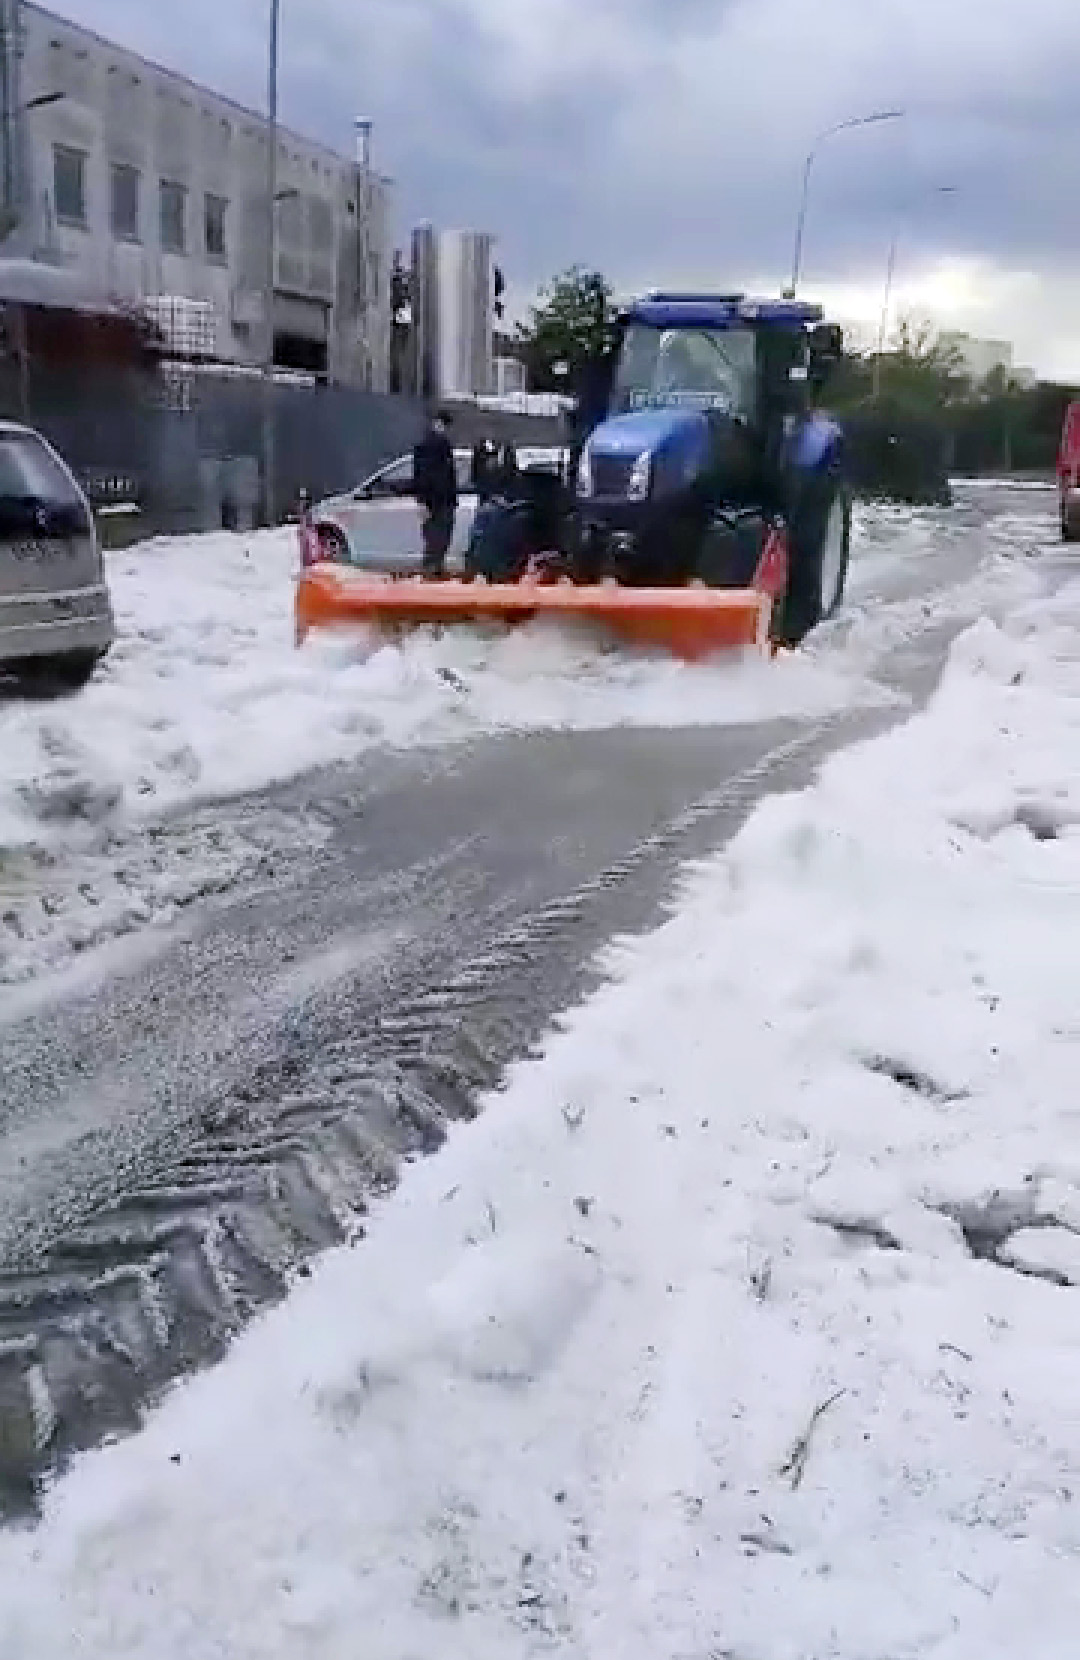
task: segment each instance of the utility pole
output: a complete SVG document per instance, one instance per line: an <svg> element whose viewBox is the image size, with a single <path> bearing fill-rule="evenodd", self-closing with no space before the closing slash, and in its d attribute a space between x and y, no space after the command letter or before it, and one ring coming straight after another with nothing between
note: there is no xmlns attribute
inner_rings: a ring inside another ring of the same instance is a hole
<svg viewBox="0 0 1080 1660"><path fill-rule="evenodd" d="M881 390L882 368L894 281L900 233L898 229L894 234L890 246L874 364L872 395L875 402L879 399ZM935 196L955 195L955 187L949 185L935 186L930 193Z"/></svg>
<svg viewBox="0 0 1080 1660"><path fill-rule="evenodd" d="M0 234L7 236L19 223L21 206L19 185L20 177L20 157L19 134L17 130L19 30L19 13L18 0L0 0L0 151Z"/></svg>
<svg viewBox="0 0 1080 1660"><path fill-rule="evenodd" d="M890 247L882 309L880 318L875 358L874 362L872 395L875 402L880 399L882 369L897 254L898 236L894 235Z"/></svg>
<svg viewBox="0 0 1080 1660"><path fill-rule="evenodd" d="M263 520L270 527L276 522L276 440L274 399L274 350L275 342L274 309L277 242L276 231L278 135L278 96L280 0L271 0L268 69L266 199L266 263L263 300L264 316L262 382L262 452Z"/></svg>

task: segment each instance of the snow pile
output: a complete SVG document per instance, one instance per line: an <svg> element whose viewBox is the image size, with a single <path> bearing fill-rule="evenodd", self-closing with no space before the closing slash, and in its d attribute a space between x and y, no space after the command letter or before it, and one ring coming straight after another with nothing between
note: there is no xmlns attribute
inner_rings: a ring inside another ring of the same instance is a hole
<svg viewBox="0 0 1080 1660"><path fill-rule="evenodd" d="M438 1156L412 1168L359 1247L334 1254L213 1373L179 1390L140 1437L83 1461L55 1492L37 1533L0 1540L0 1656L106 1660L355 1660L509 1660L545 1652L619 1660L894 1660L1073 1660L1080 1623L1080 1350L1074 1304L1080 1282L1080 1161L1075 1138L1080 1052L1080 587L1000 628L981 623L956 643L942 689L925 716L829 763L815 789L764 804L727 852L696 873L671 923L612 952L612 979Z"/></svg>
<svg viewBox="0 0 1080 1660"><path fill-rule="evenodd" d="M175 915L178 906L233 884L265 860L268 840L219 824L179 821L169 815L289 778L318 765L358 756L373 746L442 743L494 731L639 725L738 724L796 715L811 717L887 694L813 652L772 664L758 658L690 667L667 658L610 650L542 628L485 638L475 631L417 634L394 646L368 638L314 638L299 652L292 639L293 531L249 536L207 536L146 545L112 557L110 575L120 628L118 644L89 687L77 697L44 704L8 697L0 709L0 985L28 977L106 939Z"/></svg>
<svg viewBox="0 0 1080 1660"><path fill-rule="evenodd" d="M292 578L296 560L295 534L286 532L248 536L216 535L145 545L115 557L109 569L121 637L92 685L79 698L43 705L10 700L1 710L0 846L37 833L40 822L127 810L144 813L194 800L236 794L357 753L370 745L445 741L478 731L562 727L738 723L797 713L828 713L859 692L840 670L803 660L772 667L759 660L690 667L662 658L608 651L539 630L485 639L473 631L416 634L399 645L323 635L296 651L292 636Z"/></svg>

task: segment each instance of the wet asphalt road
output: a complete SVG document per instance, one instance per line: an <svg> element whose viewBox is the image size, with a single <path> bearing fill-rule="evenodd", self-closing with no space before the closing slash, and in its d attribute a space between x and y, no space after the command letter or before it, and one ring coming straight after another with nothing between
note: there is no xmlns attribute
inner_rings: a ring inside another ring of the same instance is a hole
<svg viewBox="0 0 1080 1660"><path fill-rule="evenodd" d="M319 826L324 844L314 856L286 847L271 872L190 914L183 928L117 959L108 975L64 993L14 994L0 1010L0 1511L26 1507L36 1479L73 1449L137 1424L142 1403L177 1373L216 1358L254 1308L280 1294L311 1253L358 1232L369 1197L391 1184L401 1159L436 1147L449 1121L474 1113L477 1097L589 983L592 953L616 932L646 927L660 916L683 861L721 846L764 792L804 784L828 750L897 719L896 709L752 727L497 737L439 750L370 756L219 811L233 825L269 811ZM1000 491L967 503L943 523L936 553L905 568L885 559L853 586L861 604L894 605L970 574L991 540L1016 535L1013 519L1044 510L1028 497ZM879 666L880 675L917 701L930 690L958 620L913 630Z"/></svg>

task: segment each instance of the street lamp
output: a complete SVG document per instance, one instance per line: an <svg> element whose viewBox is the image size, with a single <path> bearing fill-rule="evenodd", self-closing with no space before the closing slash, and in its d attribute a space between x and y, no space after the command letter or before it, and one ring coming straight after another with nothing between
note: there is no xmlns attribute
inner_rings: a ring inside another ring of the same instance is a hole
<svg viewBox="0 0 1080 1660"><path fill-rule="evenodd" d="M892 237L887 264L885 285L874 364L872 395L874 401L878 400L880 396L882 366L895 271L899 240L899 230ZM935 196L954 195L956 187L948 185L934 187L930 193Z"/></svg>
<svg viewBox="0 0 1080 1660"><path fill-rule="evenodd" d="M874 112L868 115L846 119L823 131L815 140L805 160L799 213L797 223L791 281L787 296L794 299L801 273L802 253L810 180L814 164L821 148L827 140L840 133L848 130L895 121L903 118L905 112L899 109Z"/></svg>
<svg viewBox="0 0 1080 1660"><path fill-rule="evenodd" d="M280 0L270 0L267 115L267 159L265 189L266 235L266 261L263 302L264 314L262 379L262 454L263 518L267 526L273 525L276 517L276 473L274 395L274 301L276 285L276 239L279 48L280 24Z"/></svg>

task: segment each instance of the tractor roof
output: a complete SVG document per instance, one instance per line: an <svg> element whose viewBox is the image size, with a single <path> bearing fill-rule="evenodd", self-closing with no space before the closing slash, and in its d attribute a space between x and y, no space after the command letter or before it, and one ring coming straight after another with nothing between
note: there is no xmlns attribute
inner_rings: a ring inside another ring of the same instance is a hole
<svg viewBox="0 0 1080 1660"><path fill-rule="evenodd" d="M662 328L695 327L723 328L751 324L784 328L809 326L822 321L822 307L809 302L793 299L755 299L739 294L723 294L654 292L628 305L622 314L625 320Z"/></svg>

